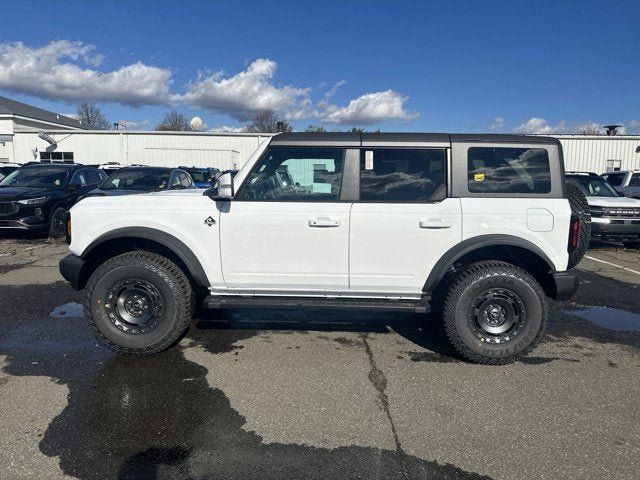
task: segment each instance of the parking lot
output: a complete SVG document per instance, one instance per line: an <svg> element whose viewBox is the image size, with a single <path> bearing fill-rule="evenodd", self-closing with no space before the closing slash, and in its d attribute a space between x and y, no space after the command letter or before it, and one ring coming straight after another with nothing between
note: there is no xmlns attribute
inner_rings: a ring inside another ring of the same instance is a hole
<svg viewBox="0 0 640 480"><path fill-rule="evenodd" d="M80 296L61 279L56 263L68 251L64 242L17 237L0 240L0 284L2 288L0 326L0 401L3 406L0 424L0 459L4 478L237 478L241 479L328 478L492 478L635 479L640 468L640 413L637 408L640 391L640 252L597 244L578 268L582 284L575 301L554 304L545 340L533 353L517 364L495 367L474 365L456 360L437 328L437 318L391 314L282 312L244 310L216 312L200 320L176 349L148 358L117 356L98 344L81 317Z"/></svg>

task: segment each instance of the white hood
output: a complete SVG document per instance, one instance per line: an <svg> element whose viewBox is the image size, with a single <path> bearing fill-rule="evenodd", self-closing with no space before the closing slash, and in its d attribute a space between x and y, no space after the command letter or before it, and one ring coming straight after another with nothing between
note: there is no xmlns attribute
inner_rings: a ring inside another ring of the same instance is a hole
<svg viewBox="0 0 640 480"><path fill-rule="evenodd" d="M590 206L611 207L617 207L628 208L633 207L640 208L640 200L626 197L612 197L590 196L586 197L588 203Z"/></svg>

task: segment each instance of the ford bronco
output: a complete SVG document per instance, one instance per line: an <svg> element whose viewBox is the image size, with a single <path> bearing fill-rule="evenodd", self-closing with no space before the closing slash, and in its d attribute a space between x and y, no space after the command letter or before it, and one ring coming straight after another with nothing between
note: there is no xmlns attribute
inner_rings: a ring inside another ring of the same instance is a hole
<svg viewBox="0 0 640 480"><path fill-rule="evenodd" d="M216 186L204 191L161 192L130 197L86 198L71 209L68 226L69 255L60 262L60 271L74 288L84 290L86 317L95 334L118 352L145 354L162 351L177 343L189 327L197 303L206 308L273 307L401 310L432 313L442 321L448 338L460 355L473 362L495 364L510 362L529 352L540 339L549 313L548 299L570 299L578 285L570 270L581 259L589 237L589 212L584 196L566 186L561 145L554 138L507 135L460 135L405 133L287 133L266 140L237 174L222 173Z"/></svg>

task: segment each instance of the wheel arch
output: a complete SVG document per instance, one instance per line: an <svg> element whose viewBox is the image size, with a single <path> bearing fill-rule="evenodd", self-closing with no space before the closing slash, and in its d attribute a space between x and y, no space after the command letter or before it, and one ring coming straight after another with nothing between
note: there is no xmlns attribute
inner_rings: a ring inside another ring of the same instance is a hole
<svg viewBox="0 0 640 480"><path fill-rule="evenodd" d="M97 267L107 259L128 251L145 250L156 252L168 258L178 265L189 278L193 286L197 288L207 288L209 284L205 271L197 257L187 245L173 235L156 229L145 227L126 227L111 231L98 237L85 248L81 255L85 263L79 279L79 288L83 288L89 277Z"/></svg>
<svg viewBox="0 0 640 480"><path fill-rule="evenodd" d="M454 246L443 255L432 269L423 287L423 292L432 292L436 290L452 267L461 264L467 264L478 261L487 260L502 260L525 269L536 278L547 294L552 294L554 287L551 282L551 273L555 272L554 264L544 252L538 246L527 240L509 235L492 234L479 236L467 239Z"/></svg>

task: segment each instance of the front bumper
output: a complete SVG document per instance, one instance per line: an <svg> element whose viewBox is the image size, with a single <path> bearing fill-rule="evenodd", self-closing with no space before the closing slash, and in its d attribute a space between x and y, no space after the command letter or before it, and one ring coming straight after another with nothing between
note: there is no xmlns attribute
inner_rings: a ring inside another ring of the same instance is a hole
<svg viewBox="0 0 640 480"><path fill-rule="evenodd" d="M80 257L73 254L69 254L59 261L59 269L61 274L71 285L76 290L81 290L84 286L83 272L86 261Z"/></svg>
<svg viewBox="0 0 640 480"><path fill-rule="evenodd" d="M569 271L567 272L560 272L552 274L553 285L554 289L552 298L559 301L571 299L575 294L579 286L579 281L578 277Z"/></svg>
<svg viewBox="0 0 640 480"><path fill-rule="evenodd" d="M2 212L0 215L0 230L12 230L35 231L40 231L47 230L49 226L48 219L48 213L44 206L20 206L15 203L11 204L1 202L5 208L10 204L13 208L13 212Z"/></svg>
<svg viewBox="0 0 640 480"><path fill-rule="evenodd" d="M630 219L610 218L594 217L592 220L592 236L599 239L636 239L640 238L640 219Z"/></svg>

